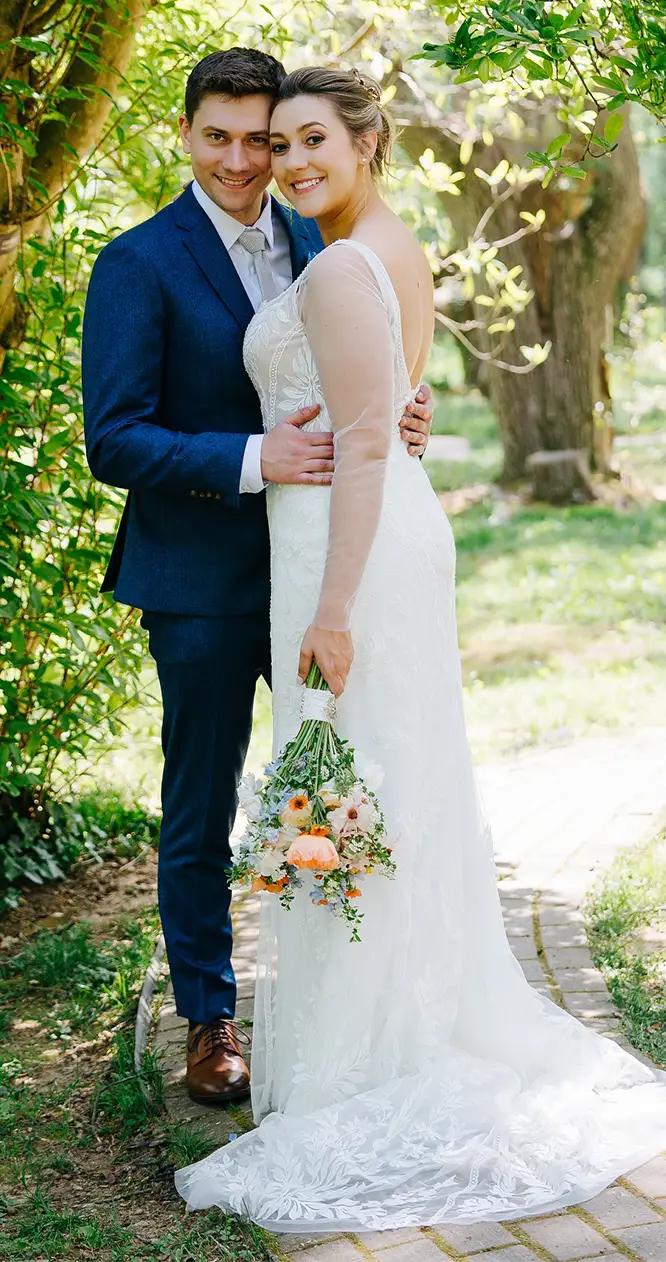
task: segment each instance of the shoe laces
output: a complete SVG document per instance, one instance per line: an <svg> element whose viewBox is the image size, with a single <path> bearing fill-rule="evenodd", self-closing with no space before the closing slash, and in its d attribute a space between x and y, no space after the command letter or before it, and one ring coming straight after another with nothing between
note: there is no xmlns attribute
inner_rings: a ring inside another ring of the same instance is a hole
<svg viewBox="0 0 666 1262"><path fill-rule="evenodd" d="M207 1057L219 1049L231 1054L242 1055L240 1042L249 1047L251 1041L249 1035L238 1028L233 1020L229 1018L219 1018L201 1026L192 1037L191 1046L191 1051L196 1054L202 1044Z"/></svg>

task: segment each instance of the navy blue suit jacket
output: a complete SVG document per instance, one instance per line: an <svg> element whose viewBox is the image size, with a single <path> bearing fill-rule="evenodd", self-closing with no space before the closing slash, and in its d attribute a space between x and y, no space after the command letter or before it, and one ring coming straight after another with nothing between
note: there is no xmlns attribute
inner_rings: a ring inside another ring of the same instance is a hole
<svg viewBox="0 0 666 1262"><path fill-rule="evenodd" d="M118 236L103 249L93 268L86 304L83 332L83 392L87 454L92 473L103 482L130 491L101 590L114 589L117 601L154 611L208 615L250 613L269 607L269 545L264 494L238 494L246 436L263 430L259 402L242 362L243 336L254 311L234 266L212 223L194 197L190 186L178 199L145 222ZM294 279L323 244L316 225L275 203L289 235Z"/></svg>

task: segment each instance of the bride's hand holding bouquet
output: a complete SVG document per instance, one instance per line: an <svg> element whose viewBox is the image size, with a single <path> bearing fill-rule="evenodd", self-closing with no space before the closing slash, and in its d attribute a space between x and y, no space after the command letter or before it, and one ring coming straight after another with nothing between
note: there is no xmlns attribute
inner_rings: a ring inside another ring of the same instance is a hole
<svg viewBox="0 0 666 1262"><path fill-rule="evenodd" d="M344 690L354 657L351 633L347 630L333 630L324 628L312 623L306 632L301 646L298 672L300 681L306 681L314 660L333 695L338 698Z"/></svg>

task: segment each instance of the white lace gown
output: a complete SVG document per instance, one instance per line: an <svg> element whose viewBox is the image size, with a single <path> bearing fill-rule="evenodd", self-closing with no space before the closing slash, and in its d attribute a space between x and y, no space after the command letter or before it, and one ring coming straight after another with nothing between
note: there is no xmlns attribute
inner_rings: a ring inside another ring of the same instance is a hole
<svg viewBox="0 0 666 1262"><path fill-rule="evenodd" d="M370 877L364 885L362 943L350 943L348 928L300 891L290 910L263 894L253 1035L252 1102L258 1128L177 1174L177 1187L192 1209L215 1205L245 1215L274 1232L368 1231L419 1225L518 1218L583 1201L666 1147L666 1077L593 1032L530 987L510 950L502 922L490 835L481 813L465 731L455 617L454 546L450 527L420 461L410 458L399 436L399 420L410 392L396 295L379 257L359 243L339 242L317 257L285 293L260 309L246 333L245 362L259 393L267 430L306 401L323 404L313 428L337 430L335 487L271 486L268 493L272 556L273 693L276 753L299 727L298 653L303 634L318 607L331 622L349 615L356 657L338 708L337 729L385 772L380 794L399 872L393 881ZM368 440L384 430L384 444Z"/></svg>

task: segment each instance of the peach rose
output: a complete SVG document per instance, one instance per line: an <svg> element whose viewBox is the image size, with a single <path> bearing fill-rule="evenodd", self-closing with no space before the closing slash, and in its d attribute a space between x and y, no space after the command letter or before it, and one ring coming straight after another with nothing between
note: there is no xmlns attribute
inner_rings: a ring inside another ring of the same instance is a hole
<svg viewBox="0 0 666 1262"><path fill-rule="evenodd" d="M303 833L291 845L286 854L286 862L300 868L318 869L323 871L337 869L340 865L340 860L335 846L327 836L322 836L311 833Z"/></svg>

